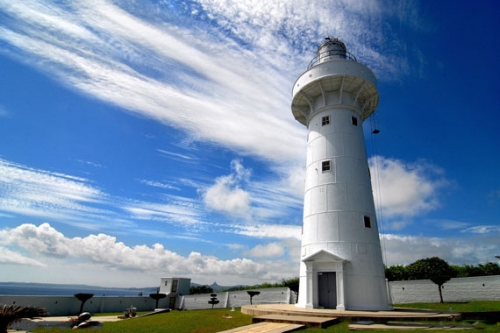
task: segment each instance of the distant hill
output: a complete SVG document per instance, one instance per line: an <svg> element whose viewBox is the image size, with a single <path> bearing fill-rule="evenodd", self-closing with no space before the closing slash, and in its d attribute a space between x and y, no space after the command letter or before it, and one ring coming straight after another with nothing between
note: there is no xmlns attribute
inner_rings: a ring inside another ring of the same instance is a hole
<svg viewBox="0 0 500 333"><path fill-rule="evenodd" d="M210 285L207 285L212 288L214 292L219 292L229 290L241 290L245 288L247 286L242 285L224 286L219 285L215 282ZM201 286L206 284L203 284L191 283L191 286Z"/></svg>

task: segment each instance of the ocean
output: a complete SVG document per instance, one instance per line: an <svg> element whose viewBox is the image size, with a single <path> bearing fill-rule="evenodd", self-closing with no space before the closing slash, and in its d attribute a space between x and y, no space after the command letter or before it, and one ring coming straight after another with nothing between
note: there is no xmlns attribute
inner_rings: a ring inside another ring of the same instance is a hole
<svg viewBox="0 0 500 333"><path fill-rule="evenodd" d="M151 293L155 293L158 287L132 288L110 288L84 285L60 284L28 283L0 282L0 295L13 295L46 296L72 296L77 293L91 293L95 296L147 296Z"/></svg>

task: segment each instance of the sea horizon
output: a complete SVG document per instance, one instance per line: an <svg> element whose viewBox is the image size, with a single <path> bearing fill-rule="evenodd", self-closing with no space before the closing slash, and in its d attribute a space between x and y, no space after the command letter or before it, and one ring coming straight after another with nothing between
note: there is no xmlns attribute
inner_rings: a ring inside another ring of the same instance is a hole
<svg viewBox="0 0 500 333"><path fill-rule="evenodd" d="M77 293L91 293L95 296L149 296L150 293L155 293L158 287L132 287L128 288L114 287L104 287L79 284L61 284L41 283L19 282L0 282L0 295L7 296L17 295L20 296L73 296Z"/></svg>

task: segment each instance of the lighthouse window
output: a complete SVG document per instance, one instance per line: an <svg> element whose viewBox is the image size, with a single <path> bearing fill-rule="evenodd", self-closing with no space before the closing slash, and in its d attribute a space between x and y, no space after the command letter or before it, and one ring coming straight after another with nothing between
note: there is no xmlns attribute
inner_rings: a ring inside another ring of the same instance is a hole
<svg viewBox="0 0 500 333"><path fill-rule="evenodd" d="M368 216L364 216L364 224L365 228L371 228L371 224L370 217Z"/></svg>
<svg viewBox="0 0 500 333"><path fill-rule="evenodd" d="M324 116L326 117L322 117L322 126L324 126L330 124L330 117L328 116Z"/></svg>
<svg viewBox="0 0 500 333"><path fill-rule="evenodd" d="M358 126L358 119L357 118L353 116L352 119L352 123L354 126Z"/></svg>
<svg viewBox="0 0 500 333"><path fill-rule="evenodd" d="M323 161L322 164L322 169L323 173L325 171L330 171L331 169L331 163L328 159L328 161Z"/></svg>

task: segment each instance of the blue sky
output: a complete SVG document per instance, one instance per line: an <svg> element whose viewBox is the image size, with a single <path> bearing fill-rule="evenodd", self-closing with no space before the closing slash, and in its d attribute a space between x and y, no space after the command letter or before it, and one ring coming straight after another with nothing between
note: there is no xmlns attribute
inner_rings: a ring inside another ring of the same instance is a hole
<svg viewBox="0 0 500 333"><path fill-rule="evenodd" d="M500 5L495 1L240 1L232 0L154 1L116 1L94 0L79 2L1 0L0 13L0 281L82 283L106 286L155 286L161 277L186 276L198 283L247 284L278 281L298 275L307 129L293 119L290 107L292 85L305 69L325 36L339 37L359 61L372 68L378 79L380 102L374 118L364 124L385 262L389 265L406 263L436 255L454 264L493 262L500 251L500 152L499 115ZM371 135L372 125L382 130L379 135Z"/></svg>

